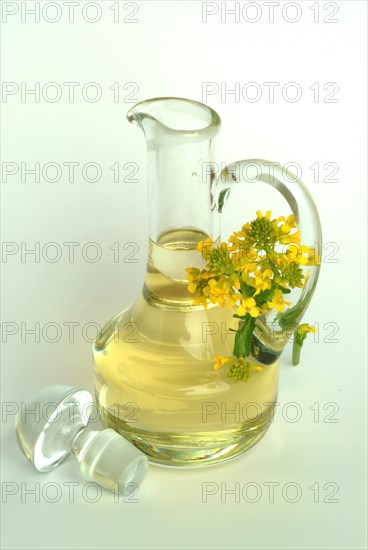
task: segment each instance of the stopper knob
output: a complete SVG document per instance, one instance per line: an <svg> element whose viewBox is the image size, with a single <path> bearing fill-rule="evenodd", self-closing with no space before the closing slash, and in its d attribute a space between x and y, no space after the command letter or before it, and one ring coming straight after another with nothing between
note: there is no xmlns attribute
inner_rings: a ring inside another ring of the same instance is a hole
<svg viewBox="0 0 368 550"><path fill-rule="evenodd" d="M86 428L95 404L91 395L87 390L61 385L55 385L43 389L39 392L21 408L16 417L16 434L21 449L26 457L39 472L47 472L55 468L73 453L79 462L82 475L87 479L95 482L107 489L122 493L129 492L128 484L140 485L146 475L148 467L148 459L143 453L112 429L97 431Z"/></svg>

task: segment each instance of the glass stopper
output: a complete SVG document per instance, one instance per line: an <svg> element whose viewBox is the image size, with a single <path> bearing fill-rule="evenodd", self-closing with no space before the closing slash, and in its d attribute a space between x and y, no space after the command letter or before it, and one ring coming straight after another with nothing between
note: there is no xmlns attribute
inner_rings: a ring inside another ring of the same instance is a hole
<svg viewBox="0 0 368 550"><path fill-rule="evenodd" d="M80 463L81 472L85 478L98 484L107 489L123 494L131 491L132 483L140 485L146 475L148 467L148 459L143 453L112 429L97 431L87 428L94 406L93 399L89 391L63 385L54 385L43 389L39 392L20 409L16 418L16 433L20 447L27 459L41 472L47 472L55 468L69 456L74 455Z"/></svg>

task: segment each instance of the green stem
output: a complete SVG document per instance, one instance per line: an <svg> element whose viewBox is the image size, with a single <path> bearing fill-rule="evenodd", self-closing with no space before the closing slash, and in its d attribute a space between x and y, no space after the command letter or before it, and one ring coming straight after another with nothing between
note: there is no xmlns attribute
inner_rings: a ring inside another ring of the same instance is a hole
<svg viewBox="0 0 368 550"><path fill-rule="evenodd" d="M302 346L299 345L294 335L294 339L292 353L292 361L294 366L296 366L298 365L300 361L300 357Z"/></svg>

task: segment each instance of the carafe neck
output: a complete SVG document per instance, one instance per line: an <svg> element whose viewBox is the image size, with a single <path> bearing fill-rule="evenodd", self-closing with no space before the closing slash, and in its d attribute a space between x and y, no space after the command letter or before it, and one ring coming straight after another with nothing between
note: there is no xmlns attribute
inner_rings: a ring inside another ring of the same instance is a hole
<svg viewBox="0 0 368 550"><path fill-rule="evenodd" d="M183 233L193 231L192 240L194 235L209 236L215 240L218 236L219 231L217 213L215 213L214 191L215 169L215 139L221 123L217 113L205 105L194 101L178 98L157 98L139 103L128 112L127 117L130 122L139 125L145 135L147 150L147 173L149 208L149 236L152 243L160 246L168 240L174 241L178 237L178 244L172 243L173 248L179 248Z"/></svg>

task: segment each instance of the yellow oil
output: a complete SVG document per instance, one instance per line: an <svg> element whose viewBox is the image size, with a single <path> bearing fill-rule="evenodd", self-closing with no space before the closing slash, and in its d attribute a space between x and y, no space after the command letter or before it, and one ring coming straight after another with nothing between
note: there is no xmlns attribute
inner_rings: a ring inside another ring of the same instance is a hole
<svg viewBox="0 0 368 550"><path fill-rule="evenodd" d="M215 355L232 356L234 334L228 329L237 327L232 311L213 306L206 309L192 304L192 295L188 292L185 277L185 266L202 266L202 259L196 248L198 241L207 238L205 234L189 228L175 230L165 233L157 244L150 242L146 279L143 291L135 304L110 321L101 332L94 346L96 396L103 424L115 429L147 454L151 461L171 466L197 466L224 461L239 455L259 440L271 423L278 385L278 360L267 365L260 363L264 370L254 374L246 383L228 378L226 366L215 372L213 367Z"/></svg>

